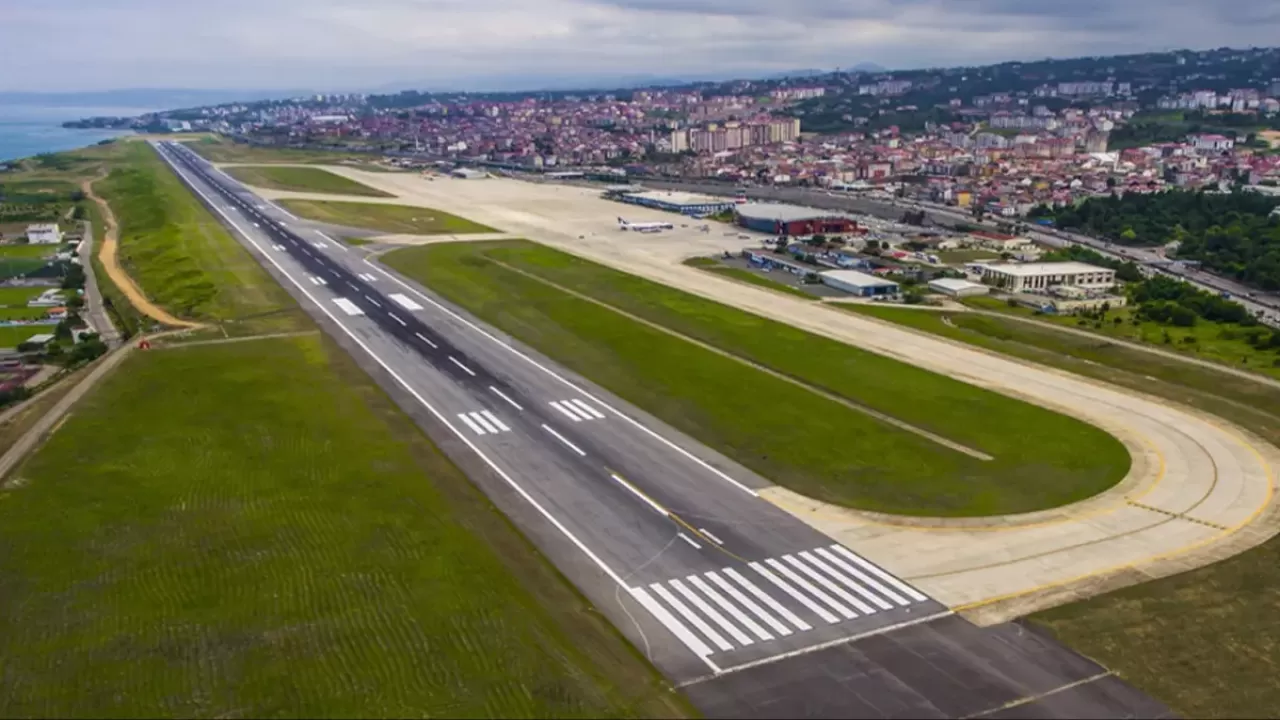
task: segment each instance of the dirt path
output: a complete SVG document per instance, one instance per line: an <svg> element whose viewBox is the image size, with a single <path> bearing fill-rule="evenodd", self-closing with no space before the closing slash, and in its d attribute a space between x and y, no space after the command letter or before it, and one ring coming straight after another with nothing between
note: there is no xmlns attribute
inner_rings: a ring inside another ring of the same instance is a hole
<svg viewBox="0 0 1280 720"><path fill-rule="evenodd" d="M101 243L98 256L104 268L114 283L140 312L162 324L181 328L199 329L207 326L203 324L179 319L150 301L119 264L117 252L118 244L118 225L112 210L107 202L92 191L93 183L105 176L82 182L82 189L86 196L95 202L101 210L106 227Z"/></svg>

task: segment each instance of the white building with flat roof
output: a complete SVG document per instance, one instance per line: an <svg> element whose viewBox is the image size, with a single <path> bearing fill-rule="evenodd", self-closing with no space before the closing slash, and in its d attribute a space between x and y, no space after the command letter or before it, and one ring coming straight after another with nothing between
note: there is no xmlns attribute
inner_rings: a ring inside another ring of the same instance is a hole
<svg viewBox="0 0 1280 720"><path fill-rule="evenodd" d="M1044 263L1005 264L982 266L982 281L1010 292L1044 292L1054 286L1072 286L1090 290L1107 290L1115 284L1115 270L1077 262L1050 262Z"/></svg>
<svg viewBox="0 0 1280 720"><path fill-rule="evenodd" d="M986 294L991 290L988 286L962 279L954 278L941 278L930 281L927 286L930 290L953 297L967 297Z"/></svg>
<svg viewBox="0 0 1280 720"><path fill-rule="evenodd" d="M59 226L55 223L48 224L33 224L28 226L26 230L26 235L30 244L60 244L64 238Z"/></svg>
<svg viewBox="0 0 1280 720"><path fill-rule="evenodd" d="M868 297L898 294L899 287L897 283L877 276L853 270L830 270L818 273L822 284L857 296Z"/></svg>

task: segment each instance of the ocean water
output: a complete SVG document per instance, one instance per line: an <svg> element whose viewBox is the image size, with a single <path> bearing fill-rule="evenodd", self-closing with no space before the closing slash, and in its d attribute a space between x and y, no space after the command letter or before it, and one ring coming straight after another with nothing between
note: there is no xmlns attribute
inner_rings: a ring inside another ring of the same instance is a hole
<svg viewBox="0 0 1280 720"><path fill-rule="evenodd" d="M47 107L23 105L7 105L0 102L0 162L23 158L43 153L65 151L93 145L102 140L117 137L125 133L116 131L64 129L60 126L62 122L95 116L131 116L145 113L154 110L150 108L78 107Z"/></svg>

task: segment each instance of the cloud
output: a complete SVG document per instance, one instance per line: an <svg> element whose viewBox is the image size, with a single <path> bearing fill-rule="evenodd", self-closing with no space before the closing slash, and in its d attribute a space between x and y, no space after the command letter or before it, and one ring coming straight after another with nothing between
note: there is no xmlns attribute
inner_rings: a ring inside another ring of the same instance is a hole
<svg viewBox="0 0 1280 720"><path fill-rule="evenodd" d="M1074 0L641 0L224 0L212 5L165 0L44 0L6 3L0 38L7 60L0 74L0 90L57 90L138 87L370 89L392 83L441 88L533 84L558 78L576 81L646 75L749 74L810 67L831 68L869 60L888 67L910 68L1191 47L1273 44L1280 22L1275 0Z"/></svg>

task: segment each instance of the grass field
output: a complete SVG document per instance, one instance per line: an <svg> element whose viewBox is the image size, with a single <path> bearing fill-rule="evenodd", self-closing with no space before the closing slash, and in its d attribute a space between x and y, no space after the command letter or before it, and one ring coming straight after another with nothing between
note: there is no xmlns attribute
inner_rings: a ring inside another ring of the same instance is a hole
<svg viewBox="0 0 1280 720"><path fill-rule="evenodd" d="M1092 657L1171 706L1184 717L1259 717L1271 715L1280 704L1280 685L1273 680L1280 669L1280 575L1280 541L1275 540L1223 562L1030 616L1076 649ZM1002 318L959 313L950 314L951 326L943 322L944 313L860 305L850 310L1109 382L1209 412L1238 424L1275 444L1280 444L1280 388L1107 342Z"/></svg>
<svg viewBox="0 0 1280 720"><path fill-rule="evenodd" d="M49 308L6 307L0 308L0 321L13 320L29 320L43 318L48 315Z"/></svg>
<svg viewBox="0 0 1280 720"><path fill-rule="evenodd" d="M241 182L258 187L277 190L377 197L395 197L390 194L319 168L255 166L239 166L225 168L225 172Z"/></svg>
<svg viewBox="0 0 1280 720"><path fill-rule="evenodd" d="M40 259L55 255L64 246L58 245L5 244L0 246L0 258L31 258Z"/></svg>
<svg viewBox="0 0 1280 720"><path fill-rule="evenodd" d="M356 247L368 245L374 243L370 239L358 237L344 236L340 239L347 244Z"/></svg>
<svg viewBox="0 0 1280 720"><path fill-rule="evenodd" d="M1242 369L1249 370L1280 378L1280 353L1252 347L1246 340L1248 329L1235 324L1215 323L1201 319L1192 327L1184 328L1147 321L1133 322L1134 308L1127 307L1110 310L1103 321L1093 321L1069 315L1035 314L1033 310L1024 306L1010 307L1006 301L987 297L968 298L963 303L977 308L1026 317L1053 324L1085 330L1103 336L1137 342Z"/></svg>
<svg viewBox="0 0 1280 720"><path fill-rule="evenodd" d="M125 160L96 189L109 201L121 227L119 252L123 266L151 299L179 317L218 323L230 334L288 331L297 327L299 312L287 294L191 194L147 144L130 142Z"/></svg>
<svg viewBox="0 0 1280 720"><path fill-rule="evenodd" d="M220 163L291 163L314 164L336 163L342 161L365 162L372 160L371 156L352 153L317 151L283 148L262 148L234 142L218 137L211 137L187 142L187 146L211 162Z"/></svg>
<svg viewBox="0 0 1280 720"><path fill-rule="evenodd" d="M795 287L764 277L757 273L741 268L722 265L713 258L692 258L685 261L684 264L709 272L761 287L812 300L816 298Z"/></svg>
<svg viewBox="0 0 1280 720"><path fill-rule="evenodd" d="M1128 469L1129 457L1117 440L1078 421L922 370L520 240L482 243L449 243L397 250L383 257L386 263L418 279L498 327L782 485L823 500L885 512L933 515L988 515L1052 507L1095 494L1117 482ZM549 280L796 379L992 455L996 460L983 461L874 419L861 412L495 264L494 260Z"/></svg>
<svg viewBox="0 0 1280 720"><path fill-rule="evenodd" d="M318 335L138 353L92 393L0 496L0 668L0 716L93 716L310 717L369 716L531 717L672 716L686 710L638 655L586 604L341 350Z"/></svg>
<svg viewBox="0 0 1280 720"><path fill-rule="evenodd" d="M25 307L28 302L42 294L48 288L40 287L0 287L0 306L11 307Z"/></svg>
<svg viewBox="0 0 1280 720"><path fill-rule="evenodd" d="M24 326L0 326L0 348L14 348L34 335L41 334L53 334L55 325L26 325Z"/></svg>
<svg viewBox="0 0 1280 720"><path fill-rule="evenodd" d="M287 199L279 201L280 205L298 216L317 221L390 233L420 234L424 235L441 234L484 233L497 232L491 228L433 209L391 204Z"/></svg>

